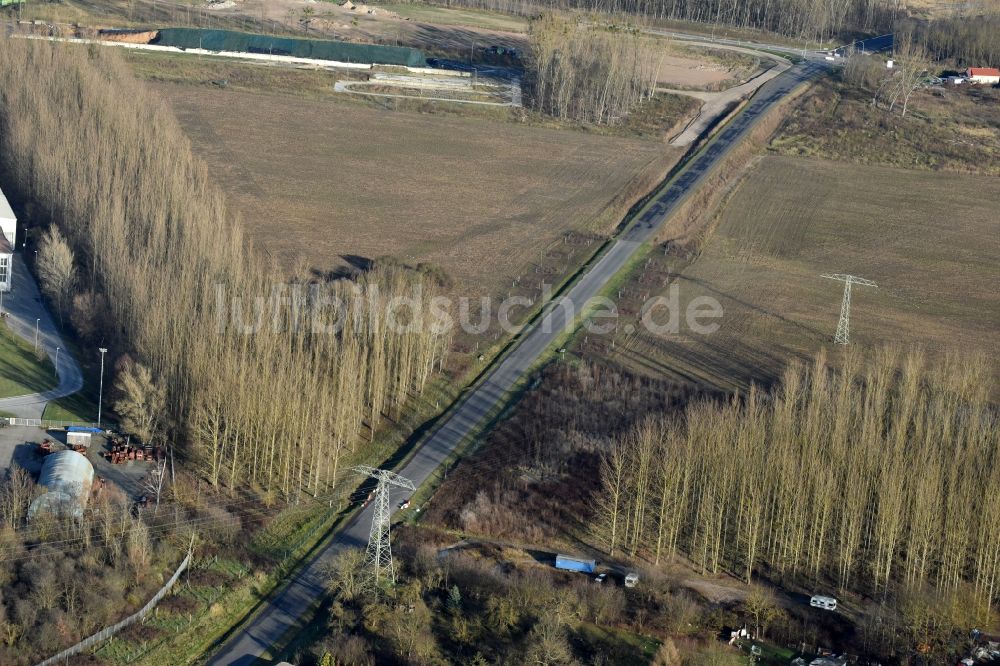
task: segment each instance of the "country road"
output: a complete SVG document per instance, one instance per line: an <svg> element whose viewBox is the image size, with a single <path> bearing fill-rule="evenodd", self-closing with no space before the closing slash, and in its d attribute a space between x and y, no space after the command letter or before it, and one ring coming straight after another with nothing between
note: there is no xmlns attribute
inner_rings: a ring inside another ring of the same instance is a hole
<svg viewBox="0 0 1000 666"><path fill-rule="evenodd" d="M599 296L611 279L621 271L644 242L650 240L687 194L695 190L706 175L751 128L761 115L800 84L825 70L826 64L820 59L795 65L762 86L755 96L706 148L694 156L675 179L655 195L640 217L624 230L605 252L566 293L548 305L536 324L522 332L520 339L511 350L422 445L399 473L419 485L429 478L451 453L501 402L518 381L528 373L544 352L570 326L592 298ZM358 514L335 535L329 545L312 559L250 622L231 637L207 663L215 665L249 665L268 652L269 648L303 621L313 603L324 593L323 572L326 565L344 548L363 547L367 542L374 506L369 506ZM395 508L404 491L400 491L390 506Z"/></svg>

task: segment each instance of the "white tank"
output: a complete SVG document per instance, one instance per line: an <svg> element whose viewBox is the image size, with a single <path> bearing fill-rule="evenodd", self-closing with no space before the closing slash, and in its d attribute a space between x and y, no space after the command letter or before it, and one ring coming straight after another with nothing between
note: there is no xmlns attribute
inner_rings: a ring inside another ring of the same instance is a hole
<svg viewBox="0 0 1000 666"><path fill-rule="evenodd" d="M94 474L93 466L85 456L72 450L54 452L46 457L41 470L38 485L46 491L32 502L28 510L28 519L30 520L40 511L64 516L81 517L88 500Z"/></svg>

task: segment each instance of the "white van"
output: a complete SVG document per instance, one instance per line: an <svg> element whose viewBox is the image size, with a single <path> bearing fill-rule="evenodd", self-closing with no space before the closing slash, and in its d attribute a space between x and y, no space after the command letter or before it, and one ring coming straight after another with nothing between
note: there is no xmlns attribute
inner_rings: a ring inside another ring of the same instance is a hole
<svg viewBox="0 0 1000 666"><path fill-rule="evenodd" d="M837 606L837 600L832 597L819 595L815 595L810 598L810 606L827 610L836 610Z"/></svg>

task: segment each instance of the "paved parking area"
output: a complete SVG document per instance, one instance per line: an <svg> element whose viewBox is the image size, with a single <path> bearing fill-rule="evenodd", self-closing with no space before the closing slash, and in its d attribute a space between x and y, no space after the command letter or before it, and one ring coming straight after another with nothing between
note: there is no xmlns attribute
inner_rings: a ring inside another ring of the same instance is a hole
<svg viewBox="0 0 1000 666"><path fill-rule="evenodd" d="M20 426L9 426L0 428L0 478L6 477L7 470L13 462L26 469L35 476L40 472L42 459L38 452L38 444L48 437L47 433L41 428Z"/></svg>
<svg viewBox="0 0 1000 666"><path fill-rule="evenodd" d="M0 483L5 478L9 467L15 463L24 468L37 479L44 459L39 450L39 444L47 439L65 446L65 431L47 431L38 427L16 426L0 427ZM88 460L94 465L95 477L104 478L122 488L128 496L135 498L148 492L141 489L143 481L154 467L154 463L149 462L129 461L123 464L113 465L103 457L103 453L106 449L106 441L103 436L95 435L87 455Z"/></svg>

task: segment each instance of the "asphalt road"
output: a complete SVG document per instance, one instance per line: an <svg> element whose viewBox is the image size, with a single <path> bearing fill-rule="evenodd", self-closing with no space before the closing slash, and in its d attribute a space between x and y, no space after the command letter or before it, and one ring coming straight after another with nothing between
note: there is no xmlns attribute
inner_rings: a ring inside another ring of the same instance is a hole
<svg viewBox="0 0 1000 666"><path fill-rule="evenodd" d="M687 194L696 188L709 170L744 136L762 114L802 82L819 74L826 66L815 60L796 65L764 85L741 113L720 132L717 139L695 157L675 180L658 194L639 219L626 229L599 260L586 272L566 294L549 304L534 326L522 333L520 342L464 400L438 430L431 435L399 473L418 486L432 475L451 453L500 402L517 381L529 371L542 354L574 320L590 299L600 295L604 287L625 265L642 244L651 238ZM251 622L228 640L207 663L214 665L247 665L255 663L260 655L304 620L309 607L324 593L323 570L342 549L366 546L374 508L371 504L344 527L325 550L321 552L294 577ZM399 490L391 501L394 509L407 491Z"/></svg>
<svg viewBox="0 0 1000 666"><path fill-rule="evenodd" d="M57 368L58 386L47 391L0 399L0 410L23 418L40 419L48 401L76 393L84 386L81 368L67 348L50 316L44 306L37 286L19 254L15 254L13 262L12 291L3 295L3 310L6 314L7 324L11 331L31 344L35 343L36 319L38 326L38 345L53 361L56 356L56 348L59 348Z"/></svg>

